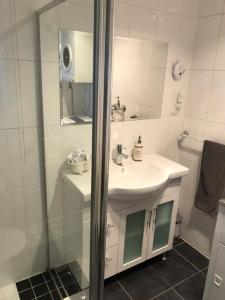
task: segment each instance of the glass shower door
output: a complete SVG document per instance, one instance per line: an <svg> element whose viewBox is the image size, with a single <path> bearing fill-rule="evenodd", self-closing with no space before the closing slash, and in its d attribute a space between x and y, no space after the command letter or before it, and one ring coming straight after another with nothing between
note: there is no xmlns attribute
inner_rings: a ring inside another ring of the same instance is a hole
<svg viewBox="0 0 225 300"><path fill-rule="evenodd" d="M43 135L45 162L45 177L48 235L48 252L49 266L48 271L60 299L68 297L72 299L88 299L98 300L102 299L104 272L104 255L105 223L108 169L108 147L110 114L109 106L111 59L111 33L113 1L96 0L92 1L87 0L81 1L75 0L57 1L52 2L39 11L41 77L43 116Z"/></svg>

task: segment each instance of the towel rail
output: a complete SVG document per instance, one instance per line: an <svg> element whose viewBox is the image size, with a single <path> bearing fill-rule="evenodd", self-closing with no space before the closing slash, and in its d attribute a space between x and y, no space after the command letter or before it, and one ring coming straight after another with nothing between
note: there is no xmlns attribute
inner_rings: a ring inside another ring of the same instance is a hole
<svg viewBox="0 0 225 300"><path fill-rule="evenodd" d="M194 141L202 142L203 144L204 140L199 138L195 138L191 136L190 135L190 134L188 130L184 130L186 131L183 131L180 135L181 140L185 138L186 140L186 138Z"/></svg>

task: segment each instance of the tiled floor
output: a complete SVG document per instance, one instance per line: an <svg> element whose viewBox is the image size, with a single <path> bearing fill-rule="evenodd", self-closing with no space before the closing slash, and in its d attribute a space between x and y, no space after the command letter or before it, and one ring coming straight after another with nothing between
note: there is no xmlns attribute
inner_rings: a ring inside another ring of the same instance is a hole
<svg viewBox="0 0 225 300"><path fill-rule="evenodd" d="M17 283L16 284L19 295L20 300L31 300L35 299L40 300L56 300L61 299L57 293L54 285L51 279L49 272L45 272L24 280ZM55 282L59 289L60 293L63 298L78 293L80 289L72 273L67 265L61 267L56 270L51 271L54 278Z"/></svg>
<svg viewBox="0 0 225 300"><path fill-rule="evenodd" d="M174 249L169 252L167 260L163 261L160 256L122 273L106 281L105 286L104 300L148 300L152 299L159 300L202 300L206 276L206 272L208 265L208 260L188 244L180 239L175 242Z"/></svg>

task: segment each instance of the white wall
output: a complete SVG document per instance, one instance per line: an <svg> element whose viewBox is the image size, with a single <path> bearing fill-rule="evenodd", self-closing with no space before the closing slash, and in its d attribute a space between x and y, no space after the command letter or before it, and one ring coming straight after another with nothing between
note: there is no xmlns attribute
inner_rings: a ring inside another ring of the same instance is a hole
<svg viewBox="0 0 225 300"><path fill-rule="evenodd" d="M225 13L224 0L201 0L199 5L197 26L193 50L187 99L184 113L187 125L190 129L190 134L194 137L201 139L207 139L225 144ZM214 231L215 219L212 218L193 207L195 192L197 187L200 164L201 154L203 143L199 142L191 142L186 141L185 147L182 147L180 154L180 162L191 168L191 175L186 178L183 188L182 206L183 218L183 224L182 233L185 239L201 250L204 254L209 255Z"/></svg>
<svg viewBox="0 0 225 300"><path fill-rule="evenodd" d="M42 174L42 155L40 150L42 142L42 138L40 134L40 103L37 68L37 43L36 26L34 13L36 9L49 2L49 0L0 0L0 146L0 285L14 282L32 274L45 270L47 263L46 249L47 243L45 225L44 205ZM156 152L161 153L178 161L179 153L176 140L182 128L183 121L181 116L171 116L177 92L181 89L185 95L189 71L181 83L174 83L170 74L171 63L179 58L189 65L194 34L197 9L197 0L167 0L163 1L135 0L117 1L116 8L116 34L126 36L169 41L170 47L162 111L162 118L155 120L151 120L112 124L112 148L117 143L123 143L130 152L134 142L140 133L143 137L145 153ZM46 137L47 152L49 156L49 169L48 178L49 188L50 210L52 217L59 217L62 210L61 188L57 180L57 175L65 159L65 155L75 147L86 147L89 151L91 130L87 127L80 131L78 127L60 129L55 121L54 112L49 118L50 122ZM68 6L67 26L71 27L70 20L76 20L78 29L82 29L83 20L92 20L85 13L87 9L81 6L83 2L79 1L80 5L77 16ZM61 228L56 233L56 240L61 238ZM51 106L50 113L55 107ZM68 18L71 13L73 18Z"/></svg>

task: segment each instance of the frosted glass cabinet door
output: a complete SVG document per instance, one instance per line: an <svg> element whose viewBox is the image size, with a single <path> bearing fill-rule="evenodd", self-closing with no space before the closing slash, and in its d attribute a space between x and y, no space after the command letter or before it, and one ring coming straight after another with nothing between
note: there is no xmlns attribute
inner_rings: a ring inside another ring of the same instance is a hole
<svg viewBox="0 0 225 300"><path fill-rule="evenodd" d="M146 260L148 235L150 222L151 212L147 207L142 205L135 208L128 209L121 212L121 217L120 234L118 256L118 263L117 272L120 272Z"/></svg>
<svg viewBox="0 0 225 300"><path fill-rule="evenodd" d="M143 211L136 212L131 214L127 216L126 222L125 241L124 249L123 262L125 264L130 262L142 256L142 246L144 233L145 225L145 220L146 210L141 210Z"/></svg>
<svg viewBox="0 0 225 300"><path fill-rule="evenodd" d="M150 232L147 257L148 259L155 256L170 250L172 248L175 231L176 218L177 214L178 202L178 198L176 197L173 199L165 199L158 205L156 209L154 209L153 215L153 219L151 227L151 232Z"/></svg>
<svg viewBox="0 0 225 300"><path fill-rule="evenodd" d="M156 210L155 221L155 227L153 243L153 251L155 251L159 249L168 245L169 239L171 221L172 215L173 205L173 201L166 203L164 203L158 206Z"/></svg>

